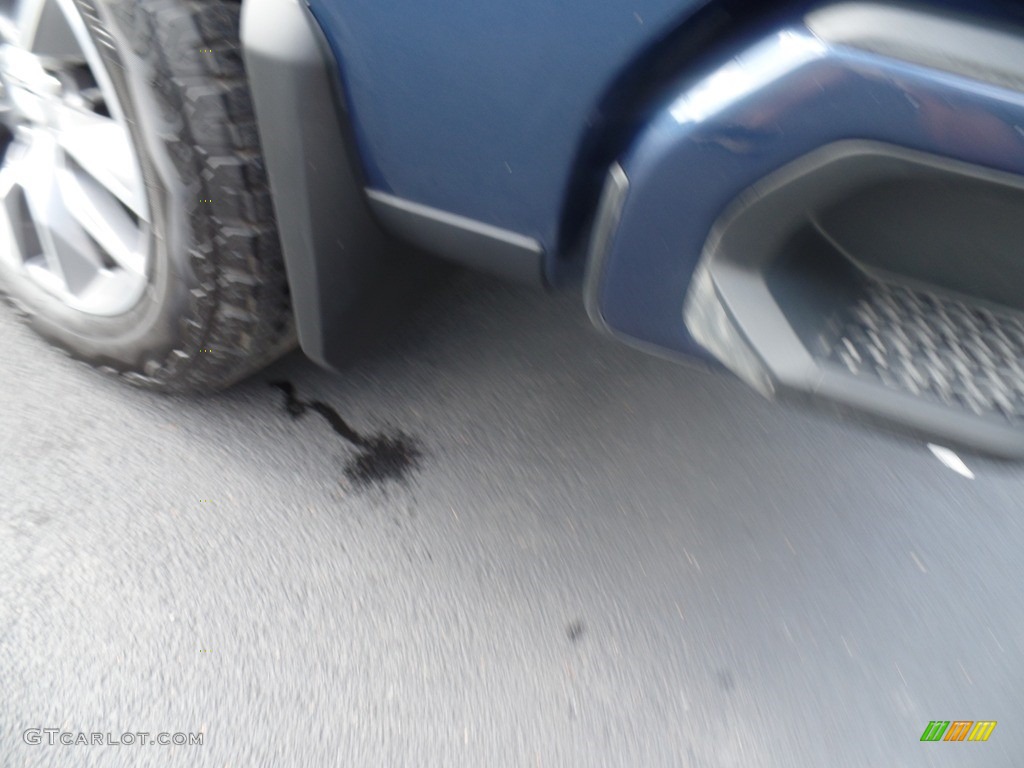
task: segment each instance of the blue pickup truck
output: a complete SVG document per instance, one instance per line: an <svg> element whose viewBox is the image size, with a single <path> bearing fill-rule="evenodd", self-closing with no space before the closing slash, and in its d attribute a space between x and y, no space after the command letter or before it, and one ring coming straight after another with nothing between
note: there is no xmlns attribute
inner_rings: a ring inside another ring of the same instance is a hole
<svg viewBox="0 0 1024 768"><path fill-rule="evenodd" d="M129 382L166 391L204 391L231 385L298 344L314 361L336 368L414 298L436 256L555 290L578 290L597 329L656 354L712 360L768 396L807 397L998 456L1024 456L1024 5L1006 0L935 0L913 3L720 0L522 0L507 3L467 0L5 0L0 3L0 223L0 284L11 303L39 333L67 352Z"/></svg>

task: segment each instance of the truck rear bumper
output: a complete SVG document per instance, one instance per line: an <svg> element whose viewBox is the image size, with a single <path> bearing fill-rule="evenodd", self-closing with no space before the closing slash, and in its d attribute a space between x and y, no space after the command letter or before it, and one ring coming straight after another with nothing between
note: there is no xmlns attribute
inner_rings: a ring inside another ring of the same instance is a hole
<svg viewBox="0 0 1024 768"><path fill-rule="evenodd" d="M782 25L699 82L684 82L611 171L590 257L586 299L594 321L627 341L666 352L712 356L764 393L809 393L931 434L1000 454L1024 455L1024 369L1017 372L1024 350L1024 258L1019 254L1024 222L1024 37L964 20L870 4L846 3ZM886 307L892 322L882 329L856 327L870 307ZM942 335L925 332L940 321L950 327ZM892 347L878 333L906 337ZM965 373L972 365L984 375Z"/></svg>

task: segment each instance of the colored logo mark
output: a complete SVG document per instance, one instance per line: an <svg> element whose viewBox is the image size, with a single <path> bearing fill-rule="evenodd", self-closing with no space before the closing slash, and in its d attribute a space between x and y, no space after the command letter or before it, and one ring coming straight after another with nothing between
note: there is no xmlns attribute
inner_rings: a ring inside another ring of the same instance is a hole
<svg viewBox="0 0 1024 768"><path fill-rule="evenodd" d="M921 738L921 741L934 742L940 741L959 742L969 741L976 742L983 742L988 741L997 724L997 721L930 721Z"/></svg>

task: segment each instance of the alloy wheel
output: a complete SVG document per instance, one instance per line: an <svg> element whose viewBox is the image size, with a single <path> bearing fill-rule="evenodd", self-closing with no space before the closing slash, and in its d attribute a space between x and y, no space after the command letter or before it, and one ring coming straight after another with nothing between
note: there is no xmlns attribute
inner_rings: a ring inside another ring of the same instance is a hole
<svg viewBox="0 0 1024 768"><path fill-rule="evenodd" d="M0 130L3 134L0 167L0 258L65 305L90 315L111 316L124 313L136 304L148 284L150 220L145 186L127 122L98 51L73 0L9 0L0 4Z"/></svg>

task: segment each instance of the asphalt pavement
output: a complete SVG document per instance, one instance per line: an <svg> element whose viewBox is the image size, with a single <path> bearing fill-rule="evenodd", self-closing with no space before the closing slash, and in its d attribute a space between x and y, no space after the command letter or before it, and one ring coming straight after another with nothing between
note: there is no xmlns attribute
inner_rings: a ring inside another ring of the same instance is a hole
<svg viewBox="0 0 1024 768"><path fill-rule="evenodd" d="M575 767L790 768L1020 768L1024 760L1024 468L967 457L944 463L920 442L797 405L768 403L728 375L648 357L596 332L573 294L554 298L473 275L456 275L391 339L346 372L329 373L294 354L225 394L203 399L172 398L127 388L55 353L3 309L0 325L0 765L429 768ZM987 743L921 742L922 732L933 721L997 721ZM159 734L201 734L202 744L151 744ZM136 741L131 744L60 744L66 740Z"/></svg>

